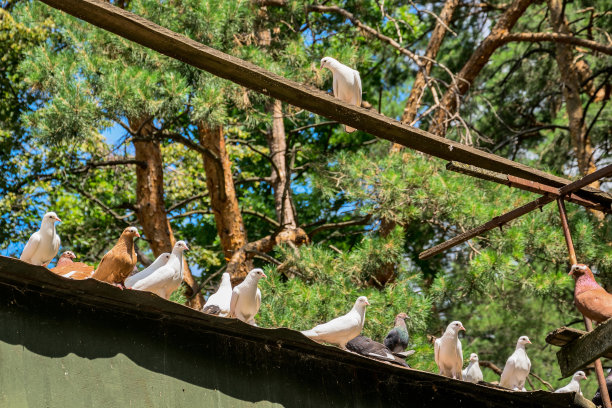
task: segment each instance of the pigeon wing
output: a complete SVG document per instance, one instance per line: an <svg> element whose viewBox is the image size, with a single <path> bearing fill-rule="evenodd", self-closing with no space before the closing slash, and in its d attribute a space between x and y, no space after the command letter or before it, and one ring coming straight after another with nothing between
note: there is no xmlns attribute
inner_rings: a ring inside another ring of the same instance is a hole
<svg viewBox="0 0 612 408"><path fill-rule="evenodd" d="M441 342L441 338L437 339L436 339L434 343L434 359L439 368L440 367L439 356L440 346Z"/></svg>
<svg viewBox="0 0 612 408"><path fill-rule="evenodd" d="M20 257L21 260L25 261L29 261L34 255L40 243L41 239L39 232L35 232L31 236L26 244Z"/></svg>
<svg viewBox="0 0 612 408"><path fill-rule="evenodd" d="M463 365L463 360L462 347L461 343L459 339L457 339L457 358L456 362L458 371L460 372Z"/></svg>
<svg viewBox="0 0 612 408"><path fill-rule="evenodd" d="M338 88L338 80L336 75L334 72L333 79L333 91L334 97L339 97Z"/></svg>
<svg viewBox="0 0 612 408"><path fill-rule="evenodd" d="M358 71L354 70L353 69L353 74L354 84L351 90L351 104L358 106L361 106L362 98L362 88L360 76Z"/></svg>
<svg viewBox="0 0 612 408"><path fill-rule="evenodd" d="M228 316L231 317L235 317L235 311L239 295L239 288L237 287L235 288L234 288L232 292L232 296L230 302L230 312Z"/></svg>
<svg viewBox="0 0 612 408"><path fill-rule="evenodd" d="M159 290L163 288L171 282L175 272L172 267L164 266L158 269L153 273L135 283L132 289L139 290L150 291L154 291Z"/></svg>
<svg viewBox="0 0 612 408"><path fill-rule="evenodd" d="M513 354L507 361L503 371L501 375L499 385L503 387L510 388L513 386L515 375L516 368L515 355Z"/></svg>
<svg viewBox="0 0 612 408"><path fill-rule="evenodd" d="M257 288L256 293L256 313L259 311L261 302L261 292L259 288Z"/></svg>

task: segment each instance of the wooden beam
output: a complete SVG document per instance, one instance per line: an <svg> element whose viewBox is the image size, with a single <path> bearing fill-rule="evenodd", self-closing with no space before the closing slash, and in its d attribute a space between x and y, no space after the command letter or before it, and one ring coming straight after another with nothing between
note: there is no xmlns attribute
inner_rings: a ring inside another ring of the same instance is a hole
<svg viewBox="0 0 612 408"><path fill-rule="evenodd" d="M570 375L605 355L612 353L612 319L609 320L600 325L590 332L585 334L561 349L557 352L557 356L562 375L565 377Z"/></svg>
<svg viewBox="0 0 612 408"><path fill-rule="evenodd" d="M489 181L490 181L527 191L544 195L547 194L559 196L558 189L554 187L533 181L528 180L514 176L502 174L482 169L472 165L462 163L450 162L446 165L446 169L452 171ZM605 206L580 197L575 193L567 195L564 199L573 203L589 208L607 213L612 213L612 207Z"/></svg>
<svg viewBox="0 0 612 408"><path fill-rule="evenodd" d="M452 141L404 124L373 111L347 104L321 91L281 77L255 65L206 46L102 0L40 0L51 6L111 32L168 56L261 93L388 140L442 159L464 163L478 163L479 167L558 187L566 185L568 180L475 148ZM582 191L585 197L604 205L612 205L612 195L586 186Z"/></svg>
<svg viewBox="0 0 612 408"><path fill-rule="evenodd" d="M564 347L581 337L587 334L589 332L564 326L548 333L546 337L546 342L549 344L560 347ZM612 351L607 353L600 356L608 359L612 359Z"/></svg>
<svg viewBox="0 0 612 408"><path fill-rule="evenodd" d="M602 177L612 174L612 164L588 175L557 190L557 194L548 194L511 211L503 214L482 225L457 236L420 253L418 258L423 260L429 258L497 227L499 227L515 219L547 204L556 199L560 200L563 195L569 195L578 189ZM496 176L487 171L481 178L492 179Z"/></svg>

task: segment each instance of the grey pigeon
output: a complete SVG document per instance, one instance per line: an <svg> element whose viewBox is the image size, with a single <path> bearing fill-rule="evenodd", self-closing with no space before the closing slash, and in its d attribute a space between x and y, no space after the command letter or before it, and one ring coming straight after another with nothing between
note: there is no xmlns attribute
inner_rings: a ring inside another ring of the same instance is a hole
<svg viewBox="0 0 612 408"><path fill-rule="evenodd" d="M301 332L307 337L318 342L325 342L338 345L341 349L346 349L346 344L361 333L365 322L365 312L366 308L369 304L367 297L361 296L356 301L352 309L345 315L336 318L326 323L315 326L313 329Z"/></svg>
<svg viewBox="0 0 612 408"><path fill-rule="evenodd" d="M598 406L602 406L603 404L600 389L598 388L592 400L593 403ZM612 395L612 370L610 370L607 377L606 378L606 383L609 395Z"/></svg>
<svg viewBox="0 0 612 408"><path fill-rule="evenodd" d="M233 288L230 304L230 310L229 317L234 317L244 322L256 326L254 318L258 312L261 304L261 292L257 286L260 279L266 276L262 269L256 268L249 272L243 282Z"/></svg>
<svg viewBox="0 0 612 408"><path fill-rule="evenodd" d="M335 59L331 57L325 57L321 59L320 68L328 68L333 73L333 93L335 97L347 103L358 106L361 106L362 96L362 86L359 72L339 62ZM357 129L345 125L346 132L351 133Z"/></svg>
<svg viewBox="0 0 612 408"><path fill-rule="evenodd" d="M384 345L394 353L401 353L405 351L408 345L409 340L409 336L405 322L407 315L406 313L399 313L395 319L395 323L394 328L390 330L384 340Z"/></svg>
<svg viewBox="0 0 612 408"><path fill-rule="evenodd" d="M462 374L463 376L463 380L468 382L477 383L480 381L483 381L483 375L481 370L479 366L479 359L477 353L471 353L469 362L467 367L463 370Z"/></svg>
<svg viewBox="0 0 612 408"><path fill-rule="evenodd" d="M22 261L35 265L47 266L57 254L60 246L60 239L55 230L55 222L61 222L55 212L48 212L43 217L40 229L31 236L25 246L20 257Z"/></svg>
<svg viewBox="0 0 612 408"><path fill-rule="evenodd" d="M509 357L506 363L500 379L499 385L512 390L526 391L524 385L531 368L531 363L525 349L526 344L531 344L531 342L527 336L521 336L518 340L514 353Z"/></svg>
<svg viewBox="0 0 612 408"><path fill-rule="evenodd" d="M462 346L458 336L460 330L465 330L461 322L457 321L453 321L448 325L446 330L442 337L435 340L434 345L434 355L435 361L438 366L440 374L455 379L462 379L462 371L463 361Z"/></svg>
<svg viewBox="0 0 612 408"><path fill-rule="evenodd" d="M202 311L205 313L210 314L218 315L222 317L229 316L232 293L231 278L228 272L222 274L222 279L218 290L214 294L210 295L205 304Z"/></svg>
<svg viewBox="0 0 612 408"><path fill-rule="evenodd" d="M580 381L587 378L586 374L582 371L577 371L573 376L569 384L563 387L556 390L555 393L570 393L570 392L582 394L580 386Z"/></svg>
<svg viewBox="0 0 612 408"><path fill-rule="evenodd" d="M364 336L360 335L349 341L346 345L347 349L356 353L369 357L399 365L405 367L410 367L402 359L393 355L391 351L384 345Z"/></svg>

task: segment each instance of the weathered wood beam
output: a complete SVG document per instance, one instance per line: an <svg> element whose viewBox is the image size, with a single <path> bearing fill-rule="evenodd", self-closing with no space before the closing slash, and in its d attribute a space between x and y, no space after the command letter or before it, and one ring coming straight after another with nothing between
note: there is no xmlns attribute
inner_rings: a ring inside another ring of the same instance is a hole
<svg viewBox="0 0 612 408"><path fill-rule="evenodd" d="M557 353L557 357L561 372L564 377L571 375L576 371L585 367L596 360L600 357L612 353L612 319L609 320L600 325L590 332L585 334L579 338L560 349Z"/></svg>
<svg viewBox="0 0 612 408"><path fill-rule="evenodd" d="M462 163L450 162L446 165L446 169L452 171L478 178L485 180L503 184L526 191L545 195L548 194L555 196L559 196L559 189L551 186L514 176L502 174L482 169L472 165ZM580 197L575 193L567 195L564 199L573 203L589 208L607 213L612 213L612 207L604 206L589 200Z"/></svg>
<svg viewBox="0 0 612 408"><path fill-rule="evenodd" d="M321 91L281 77L250 63L206 46L102 0L40 0L51 6L156 51L261 93L388 140L442 159L464 163L477 163L479 167L558 187L566 185L568 180L475 148L452 141L404 124L373 111L347 104ZM582 191L583 196L603 205L612 205L612 195L586 186Z"/></svg>
<svg viewBox="0 0 612 408"><path fill-rule="evenodd" d="M576 190L594 181L612 174L612 165L609 165L563 187L558 189L556 194L548 194L500 216L494 218L490 221L480 226L459 235L451 239L426 250L419 254L419 259L427 259L464 242L468 240L509 222L538 208L564 196L572 193ZM491 179L495 176L488 172L483 174L483 178Z"/></svg>
<svg viewBox="0 0 612 408"><path fill-rule="evenodd" d="M582 330L576 329L569 327L563 326L548 333L546 337L546 342L549 344L560 347L564 347L581 337L589 333L589 332ZM601 356L608 359L612 359L612 351L606 353Z"/></svg>

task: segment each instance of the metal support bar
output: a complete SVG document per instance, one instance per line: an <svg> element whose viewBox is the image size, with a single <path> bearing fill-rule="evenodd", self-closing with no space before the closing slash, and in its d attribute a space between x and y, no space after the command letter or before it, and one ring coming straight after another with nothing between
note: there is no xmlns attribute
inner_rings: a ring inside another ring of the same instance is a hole
<svg viewBox="0 0 612 408"><path fill-rule="evenodd" d="M479 168L472 165L456 162L450 162L446 165L446 169L452 171L489 181L490 181L527 191L544 195L548 194L557 197L559 189L550 185L540 183L511 175L507 175ZM599 203L589 200L579 196L579 192L566 195L565 200L582 206L588 208L608 213L612 213L612 207L603 205Z"/></svg>
<svg viewBox="0 0 612 408"><path fill-rule="evenodd" d="M528 213L549 203L555 200L553 197L543 196L518 208L494 218L485 224L461 234L451 239L424 251L419 254L419 259L427 259L444 251L458 245L495 228L500 227L508 222Z"/></svg>
<svg viewBox="0 0 612 408"><path fill-rule="evenodd" d="M572 265L577 263L577 259L569 226L565 207L563 199L559 198L557 201L561 222L568 251L570 263ZM601 361L599 358L594 361L595 370L603 403L605 408L612 408L612 406L609 395ZM592 332L592 323L587 317L583 316L585 327L588 332ZM575 185L581 185L577 181Z"/></svg>
<svg viewBox="0 0 612 408"><path fill-rule="evenodd" d="M468 231L420 253L419 259L427 259L442 252L490 230L507 223L517 218L545 205L566 194L570 194L588 184L601 178L612 174L612 165L609 165L578 180L568 184L560 188L554 193L548 193L540 198L495 218L485 224ZM481 178L488 179L496 176L490 172L485 172Z"/></svg>

